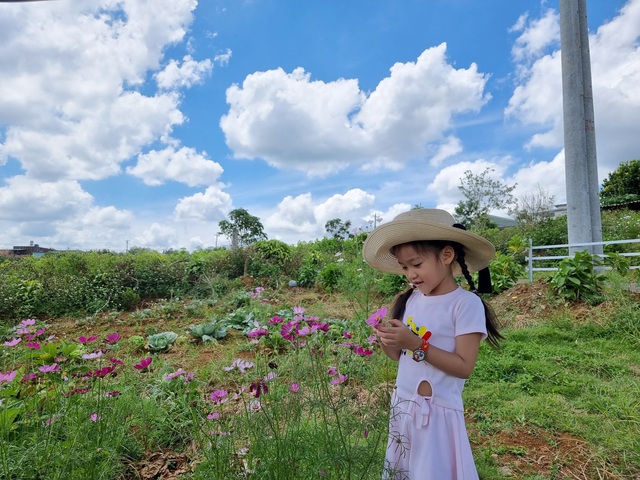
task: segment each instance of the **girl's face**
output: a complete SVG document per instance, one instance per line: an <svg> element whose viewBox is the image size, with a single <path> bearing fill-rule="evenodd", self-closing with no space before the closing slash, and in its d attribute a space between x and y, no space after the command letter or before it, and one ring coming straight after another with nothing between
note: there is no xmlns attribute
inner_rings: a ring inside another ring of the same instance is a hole
<svg viewBox="0 0 640 480"><path fill-rule="evenodd" d="M437 254L422 253L418 251L411 245L402 245L394 253L408 281L411 283L422 293L429 296L440 295L452 292L457 288L453 275L451 265L455 258L455 254L453 250L450 246L446 246Z"/></svg>

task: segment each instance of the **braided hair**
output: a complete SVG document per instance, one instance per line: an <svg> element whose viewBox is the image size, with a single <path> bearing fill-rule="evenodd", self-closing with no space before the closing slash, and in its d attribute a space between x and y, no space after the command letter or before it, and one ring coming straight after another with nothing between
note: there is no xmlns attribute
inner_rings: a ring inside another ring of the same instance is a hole
<svg viewBox="0 0 640 480"><path fill-rule="evenodd" d="M485 313L485 320L487 332L487 340L490 345L496 349L499 345L499 340L503 338L498 329L498 323L496 315L492 307L480 296L475 284L466 264L464 248L460 243L451 241L415 241L406 243L392 247L391 251L392 255L399 247L408 245L414 248L418 253L436 256L447 246L451 246L454 250L455 254L455 259L459 265L471 291L478 294L482 302ZM392 318L401 319L405 313L407 301L415 289L410 288L399 294L395 299L391 310ZM480 275L487 274L489 272L484 272ZM481 293L490 293L484 291Z"/></svg>

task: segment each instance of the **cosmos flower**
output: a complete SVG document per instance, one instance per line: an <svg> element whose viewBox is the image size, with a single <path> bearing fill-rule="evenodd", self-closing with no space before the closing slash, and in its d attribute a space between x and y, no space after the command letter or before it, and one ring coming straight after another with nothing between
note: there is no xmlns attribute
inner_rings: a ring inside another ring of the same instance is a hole
<svg viewBox="0 0 640 480"><path fill-rule="evenodd" d="M289 392L291 393L295 393L299 391L299 384L296 382L292 382L289 388Z"/></svg>
<svg viewBox="0 0 640 480"><path fill-rule="evenodd" d="M55 364L49 365L43 365L39 367L39 371L46 373L53 372L61 370L60 369L59 365L54 363Z"/></svg>
<svg viewBox="0 0 640 480"><path fill-rule="evenodd" d="M115 332L107 335L104 341L108 344L112 345L118 342L121 338L120 334L119 334Z"/></svg>
<svg viewBox="0 0 640 480"><path fill-rule="evenodd" d="M78 339L78 342L82 344L86 344L91 342L97 339L97 336L95 335L87 337L84 336L80 336Z"/></svg>
<svg viewBox="0 0 640 480"><path fill-rule="evenodd" d="M143 359L138 364L134 365L134 368L138 370L143 370L147 368L152 362L152 357L147 357Z"/></svg>
<svg viewBox="0 0 640 480"><path fill-rule="evenodd" d="M367 324L372 327L376 327L382 320L387 314L387 308L384 307L379 309L370 316L366 321Z"/></svg>
<svg viewBox="0 0 640 480"><path fill-rule="evenodd" d="M4 346L12 347L16 345L22 341L22 339L20 338L14 338L10 341L6 341L4 342Z"/></svg>
<svg viewBox="0 0 640 480"><path fill-rule="evenodd" d="M215 402L218 404L220 404L224 403L229 400L228 397L228 391L220 389L215 391L210 394L210 398Z"/></svg>
<svg viewBox="0 0 640 480"><path fill-rule="evenodd" d="M4 373L0 372L0 383L6 382L8 383L12 381L14 379L18 372L16 371L8 371Z"/></svg>

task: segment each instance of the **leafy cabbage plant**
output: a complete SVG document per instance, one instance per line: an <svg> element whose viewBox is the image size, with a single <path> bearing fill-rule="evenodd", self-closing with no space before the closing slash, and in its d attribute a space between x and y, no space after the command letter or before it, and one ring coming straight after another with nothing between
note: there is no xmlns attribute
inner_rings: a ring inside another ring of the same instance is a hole
<svg viewBox="0 0 640 480"><path fill-rule="evenodd" d="M196 325L190 325L187 331L188 334L193 337L204 342L216 340L226 337L227 333L227 328L216 319L212 318L212 321Z"/></svg>
<svg viewBox="0 0 640 480"><path fill-rule="evenodd" d="M178 337L176 333L170 331L168 332L164 332L148 336L147 341L147 348L152 351L164 351L168 350Z"/></svg>

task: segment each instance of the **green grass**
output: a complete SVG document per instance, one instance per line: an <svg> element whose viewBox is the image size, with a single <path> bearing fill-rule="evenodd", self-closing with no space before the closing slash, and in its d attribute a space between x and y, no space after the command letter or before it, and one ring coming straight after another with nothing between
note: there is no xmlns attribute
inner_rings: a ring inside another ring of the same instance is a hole
<svg viewBox="0 0 640 480"><path fill-rule="evenodd" d="M339 294L329 298L305 294L307 314L330 323L329 331L304 337L305 346L282 339L279 326L269 325L270 335L254 343L237 331L219 342L199 343L182 336L189 324L208 319L212 312L206 304L171 305L171 312L158 306L144 314L104 316L58 326L60 334L50 341L54 356L42 356L48 331L40 336L41 350L27 348L25 340L13 347L1 345L16 335L6 327L0 342L1 374L18 371L14 380L0 383L0 479L104 479L139 478L151 458L164 458L164 476L180 471L182 479L237 478L266 479L380 479L387 434L389 398L397 367L378 349L370 356L360 356L344 345L343 331L351 331L353 342L366 347L368 332L363 320L370 312L360 311ZM470 436L480 476L486 480L517 479L605 478L614 479L640 477L640 310L637 300L613 277L605 293L606 302L597 306L555 303L520 326L524 311L503 312L504 338L500 351L482 346L477 366L464 392ZM182 335L167 353L149 353L130 345L125 337L114 347L102 342L106 334L118 330L141 334L171 329ZM254 300L246 307L262 326L277 312L297 304L284 290L272 296L285 300L264 304ZM32 381L20 382L21 377L55 361L61 370L42 374ZM108 357L122 361L110 375L87 377L86 372L109 365ZM238 357L254 363L245 373L227 369ZM250 385L262 382L269 389L257 398L249 394ZM331 384L330 367L349 377L344 383ZM99 336L92 344L80 345L71 341L88 334ZM132 366L148 355L154 359L146 370L137 370ZM217 404L210 394L224 388L228 401ZM82 355L101 348L105 352L99 359L82 359ZM165 378L181 367L186 373L173 379ZM90 389L84 393L62 395L82 386ZM297 382L299 389L291 393L291 382ZM185 381L187 372L193 373L192 381ZM344 305L341 316L334 305Z"/></svg>

